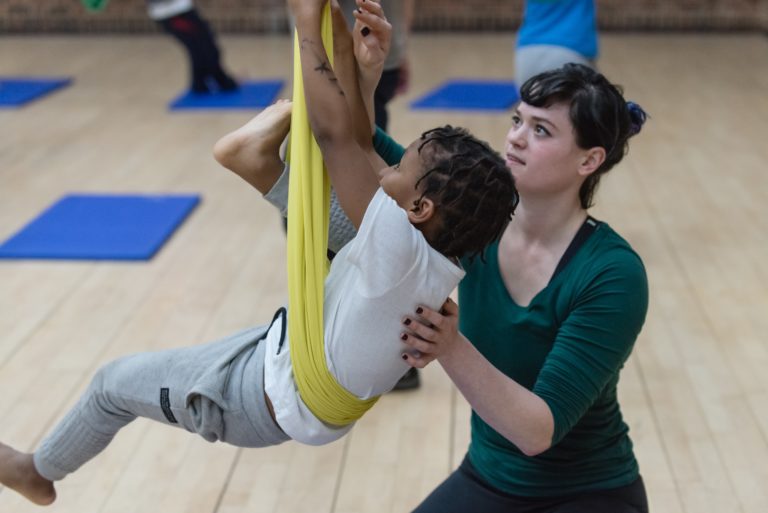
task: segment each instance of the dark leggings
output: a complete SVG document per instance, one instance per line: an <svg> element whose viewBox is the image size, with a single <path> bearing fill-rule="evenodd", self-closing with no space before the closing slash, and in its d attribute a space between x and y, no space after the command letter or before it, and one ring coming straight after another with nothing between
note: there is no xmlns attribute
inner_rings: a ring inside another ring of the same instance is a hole
<svg viewBox="0 0 768 513"><path fill-rule="evenodd" d="M222 69L220 52L215 42L213 34L208 24L193 10L159 21L164 30L175 38L186 48L190 62L192 80L191 89L196 92L209 92L213 80L213 87L226 91L237 89L237 83Z"/></svg>
<svg viewBox="0 0 768 513"><path fill-rule="evenodd" d="M482 480L466 457L459 468L455 471L416 508L413 513L615 513L648 513L647 498L641 477L629 485L613 489L552 497L526 497L507 494L492 487Z"/></svg>
<svg viewBox="0 0 768 513"><path fill-rule="evenodd" d="M400 74L400 69L386 70L383 72L374 94L374 107L375 121L376 125L386 132L388 125L388 116L387 105L394 96L396 92Z"/></svg>

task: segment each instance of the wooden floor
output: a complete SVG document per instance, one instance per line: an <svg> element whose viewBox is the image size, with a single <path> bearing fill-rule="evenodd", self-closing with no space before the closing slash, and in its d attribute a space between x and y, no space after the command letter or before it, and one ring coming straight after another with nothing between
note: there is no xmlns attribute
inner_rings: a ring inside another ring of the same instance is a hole
<svg viewBox="0 0 768 513"><path fill-rule="evenodd" d="M168 113L165 106L187 81L182 51L162 36L125 38L89 37L0 37L0 75L73 76L74 85L24 109L0 112L0 241L62 195L71 192L200 192L204 202L152 262L144 263L0 262L0 440L30 451L73 402L100 364L125 353L204 342L270 318L274 309L285 301L284 240L276 213L252 190L216 165L209 150L219 136L248 120L248 113ZM604 180L593 215L611 222L641 253L649 273L652 300L646 325L621 379L620 396L655 513L763 513L768 510L768 301L768 39L758 36L604 35L601 68L653 116L634 141L628 158ZM102 455L59 485L59 499L51 511L74 513L238 513L283 512L376 513L409 511L459 463L468 443L468 407L436 364L425 370L420 391L387 395L344 440L316 449L291 443L264 450L240 450L140 420L130 425ZM412 42L413 83L409 94L393 103L391 132L406 143L425 129L446 122L466 126L501 150L509 115L409 112L407 102L448 77L511 77L513 35L491 35L418 35ZM224 56L239 77L291 79L288 37L223 37ZM0 489L0 513L39 512L8 491Z"/></svg>

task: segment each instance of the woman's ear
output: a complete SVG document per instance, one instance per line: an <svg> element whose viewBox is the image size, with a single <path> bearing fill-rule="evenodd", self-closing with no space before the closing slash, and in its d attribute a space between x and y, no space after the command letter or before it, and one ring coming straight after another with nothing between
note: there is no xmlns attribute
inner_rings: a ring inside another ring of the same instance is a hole
<svg viewBox="0 0 768 513"><path fill-rule="evenodd" d="M424 223L433 218L435 214L435 203L429 198L425 197L421 197L407 212L409 220L413 225Z"/></svg>
<svg viewBox="0 0 768 513"><path fill-rule="evenodd" d="M588 176L598 169L603 163L605 161L606 155L605 149L601 147L594 147L585 151L579 167L579 175Z"/></svg>

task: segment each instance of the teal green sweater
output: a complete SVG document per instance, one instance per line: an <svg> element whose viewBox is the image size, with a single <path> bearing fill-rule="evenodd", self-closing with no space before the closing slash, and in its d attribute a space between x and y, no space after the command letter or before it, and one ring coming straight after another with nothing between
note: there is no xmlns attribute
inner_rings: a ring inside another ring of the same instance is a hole
<svg viewBox="0 0 768 513"><path fill-rule="evenodd" d="M463 262L467 275L459 285L460 329L477 349L498 369L542 398L551 409L555 426L551 449L534 457L525 456L517 447L494 430L473 412L469 458L480 475L495 488L511 494L527 496L550 496L628 485L638 477L638 467L617 400L616 390L620 370L630 353L644 321L648 304L647 278L642 262L626 241L604 223L600 223L570 261L526 307L520 307L511 299L500 276L497 243L484 252L486 261ZM377 131L374 143L379 154L390 164L399 161L404 150L383 132Z"/></svg>
<svg viewBox="0 0 768 513"><path fill-rule="evenodd" d="M374 148L377 154L390 166L400 162L405 152L405 148L396 142L385 132L377 126L375 135L373 139Z"/></svg>
<svg viewBox="0 0 768 513"><path fill-rule="evenodd" d="M619 372L631 351L645 318L648 301L647 279L642 262L628 244L606 224L601 223L570 261L526 307L520 307L511 299L500 275L497 243L487 249L485 263L478 259L471 263L465 262L467 274L459 286L460 330L495 367L542 398L548 404L554 419L554 432L551 449L529 458L472 412L472 434L469 456L480 475L496 488L515 495L536 496L559 495L589 490L613 488L629 484L638 477L638 467L617 400Z"/></svg>

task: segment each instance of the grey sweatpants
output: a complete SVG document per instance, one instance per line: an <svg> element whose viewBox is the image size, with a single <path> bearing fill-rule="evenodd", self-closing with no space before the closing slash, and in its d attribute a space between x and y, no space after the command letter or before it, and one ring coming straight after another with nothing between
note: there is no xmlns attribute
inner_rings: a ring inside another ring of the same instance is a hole
<svg viewBox="0 0 768 513"><path fill-rule="evenodd" d="M107 446L118 431L137 417L144 417L196 433L211 442L220 441L242 447L261 447L279 444L289 439L270 416L264 395L264 352L267 345L263 341L268 325L249 329L213 343L198 346L138 354L118 359L101 368L80 400L45 439L34 455L34 464L40 475L52 481L62 479L98 454Z"/></svg>

